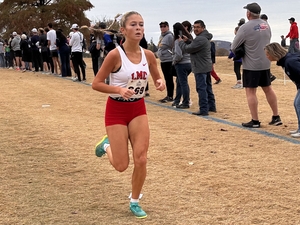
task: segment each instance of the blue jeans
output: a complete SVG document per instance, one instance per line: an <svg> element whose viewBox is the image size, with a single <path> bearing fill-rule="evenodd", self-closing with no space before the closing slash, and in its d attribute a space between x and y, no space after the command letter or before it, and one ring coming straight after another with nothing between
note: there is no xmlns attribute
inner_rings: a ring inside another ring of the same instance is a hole
<svg viewBox="0 0 300 225"><path fill-rule="evenodd" d="M216 110L215 99L212 88L210 72L206 73L198 73L194 74L195 76L196 86L196 90L198 94L198 99L199 109L201 113L208 113L208 111L214 111Z"/></svg>
<svg viewBox="0 0 300 225"><path fill-rule="evenodd" d="M288 51L290 53L294 53L299 52L299 48L297 48L299 44L298 38L297 40L296 38L294 39L290 39L290 45ZM297 43L298 41L298 44L295 43Z"/></svg>
<svg viewBox="0 0 300 225"><path fill-rule="evenodd" d="M183 99L182 104L187 106L189 105L190 95L190 90L188 82L188 76L191 72L191 63L186 63L184 64L176 64L175 67L177 74L176 85L176 96L174 100L174 103L179 104L180 102L181 96Z"/></svg>
<svg viewBox="0 0 300 225"><path fill-rule="evenodd" d="M294 100L294 105L296 113L298 120L298 132L300 132L300 88L299 90L298 88L297 93Z"/></svg>

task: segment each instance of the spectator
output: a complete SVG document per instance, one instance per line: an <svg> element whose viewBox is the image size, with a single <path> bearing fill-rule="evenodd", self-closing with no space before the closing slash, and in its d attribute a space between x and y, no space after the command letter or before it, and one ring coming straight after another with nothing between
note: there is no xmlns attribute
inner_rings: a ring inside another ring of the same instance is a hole
<svg viewBox="0 0 300 225"><path fill-rule="evenodd" d="M230 48L230 53L228 57L229 59L233 58L234 64L234 71L236 75L237 83L233 86L231 87L234 89L242 89L243 87L241 78L241 74L242 58L238 57L237 58L231 49ZM245 20L242 18L238 24L238 25L234 30L234 31L235 36L240 26L245 23ZM242 21L244 22L241 22Z"/></svg>
<svg viewBox="0 0 300 225"><path fill-rule="evenodd" d="M5 55L4 57L5 52L4 41L0 36L0 66L1 68L5 68Z"/></svg>
<svg viewBox="0 0 300 225"><path fill-rule="evenodd" d="M56 43L56 32L53 28L53 27L52 23L48 23L48 27L49 31L47 33L48 46L50 51L50 56L52 60L54 69L54 75L58 75L58 68L60 68L60 63L59 61L57 48Z"/></svg>
<svg viewBox="0 0 300 225"><path fill-rule="evenodd" d="M261 14L260 18L263 20L268 21L268 16L265 14Z"/></svg>
<svg viewBox="0 0 300 225"><path fill-rule="evenodd" d="M285 35L281 35L281 46L285 48L286 46L286 40L284 36Z"/></svg>
<svg viewBox="0 0 300 225"><path fill-rule="evenodd" d="M216 112L215 98L213 93L211 81L211 77L210 72L212 68L211 52L210 51L211 47L210 40L212 39L212 35L206 30L206 26L202 20L195 21L193 26L196 37L192 40L185 37L179 39L179 45L182 50L187 53L190 53L191 62L192 66L192 70L194 74L196 82L196 88L198 95L199 111L191 113L194 115L205 116L209 116L209 111Z"/></svg>
<svg viewBox="0 0 300 225"><path fill-rule="evenodd" d="M282 124L280 117L278 113L277 99L276 95L271 86L270 73L270 62L267 58L264 52L264 47L270 43L271 34L271 30L268 23L260 18L261 7L256 3L251 3L244 7L247 11L246 14L249 21L239 28L231 46L234 53L240 45L244 44L245 54L243 58L243 86L245 87L246 95L252 119L247 123L242 123L242 126L252 128L260 128L260 122L258 116L258 102L256 94L257 88L260 85L266 96L268 103L272 110L273 114L271 122L268 124L277 126Z"/></svg>
<svg viewBox="0 0 300 225"><path fill-rule="evenodd" d="M173 56L173 52L172 52L174 45L174 38L172 33L169 29L169 25L167 21L164 21L159 24L161 32L161 34L159 39L157 55L160 60L161 67L166 83L167 92L167 96L159 101L162 103L172 102L173 101L174 89L174 83L173 76L177 76L174 67L172 66Z"/></svg>
<svg viewBox="0 0 300 225"><path fill-rule="evenodd" d="M48 46L47 39L47 35L45 34L45 30L43 28L39 28L40 38L39 44L40 48L43 67L43 73L47 74L50 73L49 68L50 68L49 61L49 50L47 46Z"/></svg>
<svg viewBox="0 0 300 225"><path fill-rule="evenodd" d="M95 77L99 69L99 61L100 53L101 41L99 37L94 35L94 29L99 29L98 28L97 26L94 26L93 29L90 29L90 46L89 50L91 55L92 61L92 66L94 74Z"/></svg>
<svg viewBox="0 0 300 225"><path fill-rule="evenodd" d="M4 44L5 50L5 63L7 68L12 69L13 67L13 61L11 55L11 48L8 40L6 38L5 41L5 46Z"/></svg>
<svg viewBox="0 0 300 225"><path fill-rule="evenodd" d="M31 39L31 43L32 59L35 70L33 71L38 72L39 70L41 59L41 55L39 51L39 44L40 38L38 34L38 30L35 28L34 27L31 31L33 35L32 35ZM43 71L43 69L41 66L41 71Z"/></svg>
<svg viewBox="0 0 300 225"><path fill-rule="evenodd" d="M289 33L286 36L286 38L290 37L290 45L288 51L288 52L292 53L299 52L299 39L298 41L299 36L298 27L296 21L295 23L295 18L291 17L289 20L290 24L291 24Z"/></svg>
<svg viewBox="0 0 300 225"><path fill-rule="evenodd" d="M65 35L63 34L61 30L57 30L56 32L57 40L56 38L56 43L57 49L59 53L61 61L61 69L62 77L67 77L71 76L70 60L69 47L67 43L67 39Z"/></svg>
<svg viewBox="0 0 300 225"><path fill-rule="evenodd" d="M262 14L260 17L261 19L267 22L268 20L268 16L266 14ZM272 83L276 78L276 76L274 76L271 72L270 77Z"/></svg>
<svg viewBox="0 0 300 225"><path fill-rule="evenodd" d="M190 108L189 104L190 98L190 90L188 82L188 77L191 72L191 65L190 54L183 51L181 49L179 46L179 38L183 36L183 35L191 39L192 39L192 36L185 28L181 23L175 23L173 26L174 38L175 40L174 45L173 60L173 64L175 67L177 76L176 83L176 95L174 101L172 105L173 106L177 108L185 109ZM182 97L182 101L180 105L180 103Z"/></svg>
<svg viewBox="0 0 300 225"><path fill-rule="evenodd" d="M222 82L222 81L215 71L214 69L214 65L216 62L216 52L215 43L211 40L210 39L211 49L211 53L212 65L212 69L210 73L211 75L216 81L214 84L218 84Z"/></svg>
<svg viewBox="0 0 300 225"><path fill-rule="evenodd" d="M77 24L73 24L71 28L73 32L72 36L71 37L69 45L71 46L71 57L75 73L77 74L77 77L79 82L84 81L86 81L86 73L83 58L83 43L84 39L83 34L79 32L79 27ZM81 69L82 74L82 78L81 80L80 70Z"/></svg>
<svg viewBox="0 0 300 225"><path fill-rule="evenodd" d="M21 39L19 35L18 36L17 32L13 32L13 38L11 42L11 50L12 50L14 54L13 55L15 60L16 66L16 70L20 71L21 62L22 52L21 54L20 43Z"/></svg>
<svg viewBox="0 0 300 225"><path fill-rule="evenodd" d="M300 138L300 56L299 54L295 54L287 53L286 50L277 43L273 43L266 45L265 50L266 55L269 60L272 61L277 61L277 65L282 67L284 70L286 74L295 84L297 89L297 93L294 100L294 106L296 113L298 121L298 126L296 130L290 131L291 136L295 138Z"/></svg>
<svg viewBox="0 0 300 225"><path fill-rule="evenodd" d="M24 34L22 34L21 37L20 48L22 52L22 72L26 72L26 70L32 71L32 53L31 44L30 44L28 39L26 35ZM26 67L26 63L28 66L28 68L27 68Z"/></svg>

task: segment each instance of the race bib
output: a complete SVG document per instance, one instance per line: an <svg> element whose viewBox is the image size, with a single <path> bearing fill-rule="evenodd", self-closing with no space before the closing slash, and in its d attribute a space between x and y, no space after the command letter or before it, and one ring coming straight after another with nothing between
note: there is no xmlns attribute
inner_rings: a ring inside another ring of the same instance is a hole
<svg viewBox="0 0 300 225"><path fill-rule="evenodd" d="M129 80L128 85L127 83L127 88L130 89L134 90L135 94L130 98L140 98L144 97L145 93L145 91L147 84L147 80L143 80L140 79L136 80Z"/></svg>

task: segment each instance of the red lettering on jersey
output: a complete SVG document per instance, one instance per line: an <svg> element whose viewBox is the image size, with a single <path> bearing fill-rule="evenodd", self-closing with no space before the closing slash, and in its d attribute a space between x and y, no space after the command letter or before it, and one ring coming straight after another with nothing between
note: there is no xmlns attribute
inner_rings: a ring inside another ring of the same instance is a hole
<svg viewBox="0 0 300 225"><path fill-rule="evenodd" d="M147 78L147 72L145 71L136 71L136 74L133 73L131 74L132 80L143 79L141 80L146 80Z"/></svg>

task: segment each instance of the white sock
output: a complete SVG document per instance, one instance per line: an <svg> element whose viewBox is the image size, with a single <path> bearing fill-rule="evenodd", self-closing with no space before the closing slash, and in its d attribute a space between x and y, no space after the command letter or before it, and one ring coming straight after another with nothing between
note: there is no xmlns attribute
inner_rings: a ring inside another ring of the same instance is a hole
<svg viewBox="0 0 300 225"><path fill-rule="evenodd" d="M104 146L103 146L105 153L107 148L107 147L111 146L109 145L111 144L104 144Z"/></svg>
<svg viewBox="0 0 300 225"><path fill-rule="evenodd" d="M139 199L135 199L131 198L130 201L130 202L134 203L138 203L139 201Z"/></svg>

